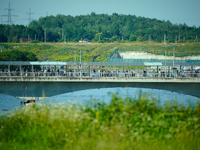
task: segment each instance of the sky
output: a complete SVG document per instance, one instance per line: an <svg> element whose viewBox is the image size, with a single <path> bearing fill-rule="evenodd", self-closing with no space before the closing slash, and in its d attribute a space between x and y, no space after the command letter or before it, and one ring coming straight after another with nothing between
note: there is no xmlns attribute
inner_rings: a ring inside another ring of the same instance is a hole
<svg viewBox="0 0 200 150"><path fill-rule="evenodd" d="M56 16L57 14L74 16L91 14L91 12L95 12L97 14L106 14L111 15L114 13L126 15L132 15L139 16L147 18L155 18L159 20L163 20L167 21L168 20L174 24L186 24L189 26L193 26L200 27L200 10L199 8L200 4L200 0L0 0L0 15L1 17L0 24L5 24L8 19L8 13L9 3L10 1L11 14L12 14L11 18L14 24L22 24L27 26L28 24L29 13L29 9L31 9L31 19L37 20L41 17L49 16L51 15ZM5 14L7 16L1 16Z"/></svg>

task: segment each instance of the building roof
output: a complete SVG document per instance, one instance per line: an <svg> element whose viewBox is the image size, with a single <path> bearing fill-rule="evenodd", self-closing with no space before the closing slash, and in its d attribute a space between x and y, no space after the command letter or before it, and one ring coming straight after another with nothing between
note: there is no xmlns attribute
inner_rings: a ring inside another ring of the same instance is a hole
<svg viewBox="0 0 200 150"><path fill-rule="evenodd" d="M29 61L31 62L23 61L0 61L0 65L46 65L54 65L58 66L67 65L74 65L91 66L156 66L164 65L166 64L158 61L156 62L152 62L144 60L145 61L135 62L80 62L82 63L78 62L56 62L42 61L44 62L38 61ZM176 62L175 65L188 66L200 66L200 62L190 62L184 63L180 62ZM173 66L173 62L167 62L166 65L169 66Z"/></svg>

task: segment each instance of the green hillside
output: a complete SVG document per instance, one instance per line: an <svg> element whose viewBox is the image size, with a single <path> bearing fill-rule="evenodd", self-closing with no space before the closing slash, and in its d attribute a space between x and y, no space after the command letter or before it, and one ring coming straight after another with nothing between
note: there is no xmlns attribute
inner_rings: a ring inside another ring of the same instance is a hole
<svg viewBox="0 0 200 150"><path fill-rule="evenodd" d="M20 38L27 38L29 37L37 42L45 42L45 34L46 36L46 42L62 42L64 41L77 42L82 39L89 39L89 40L101 43L110 42L118 42L147 41L162 42L164 39L164 33L166 36L166 41L171 43L180 42L191 42L198 41L198 37L200 36L200 28L194 26L190 27L185 24L173 24L169 21L162 20L158 20L154 18L147 18L139 16L131 15L125 15L114 13L112 15L104 14L95 14L93 11L91 14L85 15L75 16L75 17L68 15L68 16L57 14L59 15L53 16L42 17L37 20L33 20L28 26L18 25L0 25L0 42L20 42Z"/></svg>
<svg viewBox="0 0 200 150"><path fill-rule="evenodd" d="M0 56L0 60L8 60L6 61L14 60L15 55L11 58L10 55L8 57L8 53L14 54L14 51L17 51L25 53L29 52L29 57L25 61L29 59L30 60L35 60L33 56L34 54L37 60L45 61L49 60L50 61L60 61L73 62L74 60L75 52L76 50L76 61L80 61L80 49L81 51L81 61L84 62L107 62L108 59L112 52L117 48L118 48L118 52L131 51L141 51L150 53L158 55L165 55L165 50L167 50L167 55L172 57L173 53L173 44L168 44L166 47L164 44L158 43L150 43L144 42L142 43L136 42L132 43L93 43L89 44L71 43L49 43L43 44L45 43L32 44L34 43L26 44L13 43L7 44L0 44L0 45L4 46L4 49ZM175 55L180 57L187 56L195 56L200 55L200 43L186 43L182 44L175 44Z"/></svg>

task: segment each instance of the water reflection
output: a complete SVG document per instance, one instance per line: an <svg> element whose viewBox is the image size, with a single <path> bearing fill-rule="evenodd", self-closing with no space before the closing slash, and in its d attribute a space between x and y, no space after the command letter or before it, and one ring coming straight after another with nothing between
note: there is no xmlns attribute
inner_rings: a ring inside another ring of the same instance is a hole
<svg viewBox="0 0 200 150"><path fill-rule="evenodd" d="M171 100L177 100L179 104L187 105L189 103L187 102L194 103L198 100L198 98L193 96L181 94L174 92L152 89L147 89L141 88L143 89L135 88L103 88L101 89L93 89L74 92L68 93L63 94L47 98L44 102L51 103L60 103L58 104L73 102L79 102L83 104L81 105L85 105L88 103L94 102L94 98L96 102L100 102L100 104L103 100L105 103L109 103L111 99L112 95L108 93L118 93L123 99L127 96L132 97L137 96L135 97L139 96L139 91L146 92L150 94L149 96L152 96L159 100L162 106L166 101ZM5 112L9 110L16 109L14 108L20 107L20 103L22 99L14 98L16 97L0 94L0 112ZM36 101L36 103L42 103L42 101Z"/></svg>

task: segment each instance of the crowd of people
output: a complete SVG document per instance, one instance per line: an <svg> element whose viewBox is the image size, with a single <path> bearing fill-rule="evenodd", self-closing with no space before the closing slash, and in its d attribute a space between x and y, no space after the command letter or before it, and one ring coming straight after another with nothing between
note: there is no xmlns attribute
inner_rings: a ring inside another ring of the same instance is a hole
<svg viewBox="0 0 200 150"><path fill-rule="evenodd" d="M104 70L106 69L100 70L90 70L92 71L81 69L83 70L71 70L73 69L65 70L61 70L61 72L58 68L57 70L49 68L44 68L44 70L40 71L35 71L35 69L31 70L25 69L23 68L21 72L19 69L16 69L11 71L8 69L4 69L0 70L0 76L66 76L73 77L71 76L83 77L87 77L85 76L92 77L200 77L199 70L195 70L191 71L191 70L186 71L182 70L179 70L168 72L164 70L159 70L158 72L154 70L121 70L117 69L113 70Z"/></svg>

